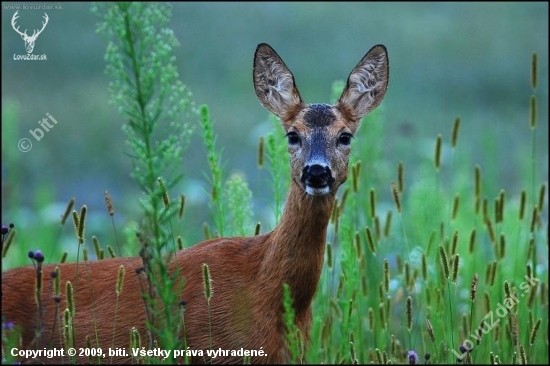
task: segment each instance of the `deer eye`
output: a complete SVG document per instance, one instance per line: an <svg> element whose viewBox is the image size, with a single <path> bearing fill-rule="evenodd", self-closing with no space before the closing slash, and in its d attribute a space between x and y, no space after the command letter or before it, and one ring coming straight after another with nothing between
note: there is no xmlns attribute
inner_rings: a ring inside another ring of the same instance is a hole
<svg viewBox="0 0 550 366"><path fill-rule="evenodd" d="M352 137L354 137L349 133L343 133L339 136L338 141L339 143L343 145L350 145Z"/></svg>
<svg viewBox="0 0 550 366"><path fill-rule="evenodd" d="M300 143L301 141L299 135L295 132L292 131L287 133L288 143L291 145L295 145Z"/></svg>

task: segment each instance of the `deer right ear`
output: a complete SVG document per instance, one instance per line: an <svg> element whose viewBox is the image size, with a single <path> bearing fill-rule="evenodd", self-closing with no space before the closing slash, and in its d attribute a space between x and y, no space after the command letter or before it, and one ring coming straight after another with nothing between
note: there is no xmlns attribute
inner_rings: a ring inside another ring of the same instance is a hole
<svg viewBox="0 0 550 366"><path fill-rule="evenodd" d="M297 111L303 107L303 102L295 83L293 75L279 56L268 44L262 43L257 46L254 58L253 77L255 92L262 105L279 117L284 121L291 118Z"/></svg>
<svg viewBox="0 0 550 366"><path fill-rule="evenodd" d="M379 105L385 95L388 83L389 75L389 63L386 48L382 45L376 45L365 55L349 75L346 86L336 105L337 108L352 121L359 122L360 119Z"/></svg>

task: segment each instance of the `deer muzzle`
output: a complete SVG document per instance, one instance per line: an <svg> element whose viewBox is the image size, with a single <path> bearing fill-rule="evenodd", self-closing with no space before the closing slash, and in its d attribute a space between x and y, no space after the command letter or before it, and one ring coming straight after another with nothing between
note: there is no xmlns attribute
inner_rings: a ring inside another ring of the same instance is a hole
<svg viewBox="0 0 550 366"><path fill-rule="evenodd" d="M326 194L330 192L330 188L335 180L329 167L317 164L312 165L308 165L303 169L302 174L301 180L305 187L306 193L313 195L322 195Z"/></svg>

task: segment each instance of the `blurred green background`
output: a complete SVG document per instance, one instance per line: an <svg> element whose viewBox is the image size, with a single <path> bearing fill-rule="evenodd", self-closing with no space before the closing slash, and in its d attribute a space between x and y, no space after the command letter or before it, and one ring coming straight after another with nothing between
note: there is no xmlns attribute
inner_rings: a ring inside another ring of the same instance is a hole
<svg viewBox="0 0 550 366"><path fill-rule="evenodd" d="M255 199L255 221L263 222L262 232L271 226L269 176L257 167L257 140L272 130L267 111L257 101L252 84L252 60L257 43L267 42L278 52L294 75L305 102L329 102L332 82L346 79L353 67L374 44L385 44L390 58L390 85L382 106L382 162L388 172L377 189L389 192L389 180L395 180L397 162L403 161L409 185L422 174L421 164L432 161L436 134L441 133L448 145L454 118L462 117L459 141L461 153L469 166L480 165L488 185L483 186L488 197L495 197L502 188L516 197L528 179L531 138L529 129L530 65L532 52L538 53L539 64L537 136L535 146L538 167L536 183L548 180L548 2L468 3L363 3L353 2L317 3L230 3L188 2L173 4L172 28L181 45L176 51L180 77L193 93L195 103L209 105L227 174L239 171L246 176ZM121 126L125 121L109 103L108 80L104 72L105 41L95 34L97 19L90 11L90 3L60 3L62 10L46 10L50 22L36 41L34 55L47 55L47 61L14 61L14 55L26 54L21 37L11 28L14 3L2 3L2 225L14 221L18 229L17 245L23 250L39 248L41 241L59 237L59 218L71 196L76 198L76 210L85 203L89 208L89 236L111 229L104 202L104 191L108 189L114 201L117 221L123 224L139 218L138 187L129 175L132 168ZM183 192L187 197L185 227L189 228L189 240L201 240L200 224L210 221L208 210L207 161L199 133L195 134L184 156L182 183L170 192L175 197ZM29 34L42 25L44 10L20 10L17 24ZM37 142L29 133L48 112L58 123ZM71 227L62 232L71 238L59 244L77 250ZM33 149L24 153L17 148L19 139L30 138ZM368 124L361 133L368 134Z"/></svg>

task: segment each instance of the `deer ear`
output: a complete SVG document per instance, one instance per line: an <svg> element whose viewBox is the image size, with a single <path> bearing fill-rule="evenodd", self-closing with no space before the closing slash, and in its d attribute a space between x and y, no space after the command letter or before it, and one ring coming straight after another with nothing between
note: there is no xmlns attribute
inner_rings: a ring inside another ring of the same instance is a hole
<svg viewBox="0 0 550 366"><path fill-rule="evenodd" d="M293 75L279 56L268 44L263 43L258 45L255 53L254 60L253 77L255 92L261 103L265 107L283 120L289 119L304 105L295 83Z"/></svg>
<svg viewBox="0 0 550 366"><path fill-rule="evenodd" d="M350 120L358 122L361 118L378 106L384 97L387 88L389 75L389 63L386 48L382 45L376 45L365 55L349 75L346 86L341 96L335 106Z"/></svg>

